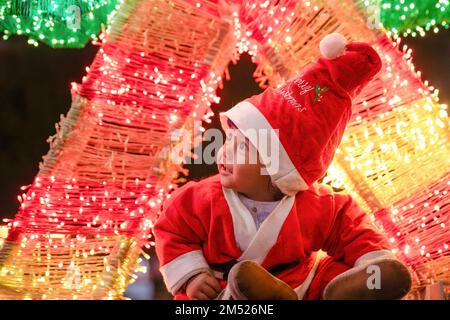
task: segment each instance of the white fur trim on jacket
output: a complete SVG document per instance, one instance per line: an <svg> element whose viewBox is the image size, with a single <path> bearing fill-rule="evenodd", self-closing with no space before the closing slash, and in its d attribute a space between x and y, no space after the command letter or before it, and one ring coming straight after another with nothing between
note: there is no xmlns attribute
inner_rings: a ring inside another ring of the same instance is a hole
<svg viewBox="0 0 450 320"><path fill-rule="evenodd" d="M322 297L325 299L328 288L332 286L334 283L343 278L346 278L353 274L354 274L368 267L368 265L386 260L397 260L394 254L389 250L375 250L377 251L372 251L365 254L358 258L355 262L354 267L340 274L331 280L327 285L324 290Z"/></svg>
<svg viewBox="0 0 450 320"><path fill-rule="evenodd" d="M242 101L226 112L220 114L221 124L224 129L228 129L227 118L231 120L248 139L259 152L262 163L266 164L266 169L272 179L272 181L284 194L292 196L298 192L309 188L305 181L295 167L288 155L278 136L277 132L273 129L268 121L260 111L251 103L247 101ZM264 132L268 135L270 143L270 155L265 152L261 152L258 142L258 132Z"/></svg>
<svg viewBox="0 0 450 320"><path fill-rule="evenodd" d="M275 245L282 227L292 208L295 202L295 197L286 195L272 212L264 221L257 231L255 223L249 211L242 203L234 190L222 188L232 216L235 238L239 246L244 251L237 261L252 260L261 264L264 260L271 248ZM316 253L314 253L314 263L304 282L294 289L299 299L302 299L310 285L317 269L320 259ZM236 290L231 283L221 295L221 299L229 299L230 296L234 295L240 299L245 299ZM229 277L233 275L230 272Z"/></svg>
<svg viewBox="0 0 450 320"><path fill-rule="evenodd" d="M201 250L197 250L188 252L177 257L168 263L159 268L162 275L167 288L173 295L176 294L183 285L189 278L198 273L202 271L206 271L210 270L209 266L202 253Z"/></svg>
<svg viewBox="0 0 450 320"><path fill-rule="evenodd" d="M313 266L302 284L294 289L294 290L297 294L299 300L302 300L305 294L309 288L311 284L317 270L321 258L317 253L313 253L314 255L314 262Z"/></svg>
<svg viewBox="0 0 450 320"><path fill-rule="evenodd" d="M264 221L257 231L256 226L251 214L241 201L235 190L223 188L223 192L231 213L233 222L234 234L237 244L243 252L238 261L251 260L262 263L271 248L275 245L282 227L293 206L295 201L295 197L289 196L285 196Z"/></svg>

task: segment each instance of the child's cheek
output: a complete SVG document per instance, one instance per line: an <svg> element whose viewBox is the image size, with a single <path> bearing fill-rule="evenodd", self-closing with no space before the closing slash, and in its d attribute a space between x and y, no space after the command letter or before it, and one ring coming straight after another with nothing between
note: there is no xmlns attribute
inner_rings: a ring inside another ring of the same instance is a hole
<svg viewBox="0 0 450 320"><path fill-rule="evenodd" d="M244 164L237 164L239 165L234 165L234 169L233 173L236 173L233 175L235 181L238 185L242 186L250 184L255 179L252 165Z"/></svg>
<svg viewBox="0 0 450 320"><path fill-rule="evenodd" d="M242 187L243 183L242 181L245 181L246 177L245 176L245 171L243 172L241 167L242 166L234 164L236 165L233 165L233 174L232 176L235 187L236 188L238 189Z"/></svg>
<svg viewBox="0 0 450 320"><path fill-rule="evenodd" d="M217 152L216 157L216 164L218 165L222 163L223 163L224 147L223 145L222 145Z"/></svg>

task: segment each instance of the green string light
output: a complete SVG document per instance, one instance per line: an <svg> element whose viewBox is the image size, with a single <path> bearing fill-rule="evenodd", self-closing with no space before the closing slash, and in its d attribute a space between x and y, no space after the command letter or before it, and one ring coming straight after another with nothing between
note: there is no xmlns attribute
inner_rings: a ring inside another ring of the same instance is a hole
<svg viewBox="0 0 450 320"><path fill-rule="evenodd" d="M384 28L391 31L396 36L400 35L405 36L409 35L416 36L418 35L423 36L429 31L438 32L440 28L448 29L450 22L450 0L366 0L361 2L368 8L378 7L379 13L379 20Z"/></svg>
<svg viewBox="0 0 450 320"><path fill-rule="evenodd" d="M97 35L101 29L102 24L106 26L111 15L122 1L120 0L0 0L0 32L3 32L3 39L6 40L13 34L28 36L28 43L37 46L39 41L47 44L52 47L79 48L83 47L91 40L97 40Z"/></svg>
<svg viewBox="0 0 450 320"><path fill-rule="evenodd" d="M3 39L7 39L14 34L28 36L30 44L37 46L39 41L47 44L52 47L71 47L78 48L83 47L91 40L96 40L102 24L106 26L113 12L119 7L123 0L0 0L0 32L3 32ZM450 0L354 0L359 4L363 3L367 8L377 8L381 25L395 35L401 35L424 36L427 31L439 32L439 28L448 29L450 24Z"/></svg>

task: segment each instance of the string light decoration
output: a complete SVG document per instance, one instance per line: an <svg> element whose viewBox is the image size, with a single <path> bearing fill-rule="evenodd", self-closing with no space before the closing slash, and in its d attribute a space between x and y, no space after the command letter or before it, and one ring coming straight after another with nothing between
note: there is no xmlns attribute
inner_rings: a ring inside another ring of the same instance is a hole
<svg viewBox="0 0 450 320"><path fill-rule="evenodd" d="M97 41L98 39L97 35L101 29L102 25L106 27L110 18L123 2L123 0L0 0L0 30L3 34L3 39L6 40L13 34L28 36L28 43L37 47L39 42L43 42L52 47L79 48L84 47L90 40Z"/></svg>
<svg viewBox="0 0 450 320"><path fill-rule="evenodd" d="M0 0L0 30L5 40L14 34L29 36L28 43L37 47L40 41L54 47L84 47L89 40L98 41L97 36L102 26L108 26L111 17L125 0ZM449 0L354 0L353 4L349 7L352 11L356 6L367 11L372 21L380 24L374 28L383 27L396 37L400 35L425 36L426 32L431 30L436 33L442 28L448 29L450 22ZM215 1L195 2L206 12L214 14ZM318 9L322 6L316 1L302 1L309 7ZM270 2L259 5L263 9L269 7ZM241 36L243 43L250 40L244 39L245 35ZM286 37L287 43L296 43ZM341 12L349 17L348 10ZM285 7L285 12L290 12L289 7ZM277 11L277 5L271 9ZM283 19L277 19L281 24Z"/></svg>
<svg viewBox="0 0 450 320"><path fill-rule="evenodd" d="M450 281L450 257L448 253L449 246L448 227L450 220L450 209L448 199L448 195L450 191L450 172L443 177L417 193L413 199L405 199L396 203L389 209L383 209L375 214L375 221L384 231L391 235L390 240L397 248L396 253L413 266L416 272L414 280L416 285L431 284L433 279L437 278L447 282ZM418 295L417 291L413 294Z"/></svg>
<svg viewBox="0 0 450 320"><path fill-rule="evenodd" d="M341 181L335 185L345 185L346 190L354 190L359 202L366 211L373 213L405 197L445 174L450 165L448 155L450 148L447 105L439 103L438 90L420 79L421 72L416 70L412 62L412 50L405 45L401 46L400 37L394 41L386 36L380 36L373 45L381 54L383 69L369 85L355 98L352 118L342 142L336 153L336 160L330 169L335 179ZM434 169L443 167L443 171Z"/></svg>
<svg viewBox="0 0 450 320"><path fill-rule="evenodd" d="M41 163L39 172L32 184L23 188L24 193L19 196L20 208L15 218L7 223L9 231L0 254L0 289L9 290L7 294L17 298L35 299L119 299L135 275L142 249L153 244L151 236L152 218L175 185L179 164L170 162L170 152L179 142L173 135L174 131L181 128L189 129L195 121L207 120L210 105L219 101L215 93L222 80L220 76L234 55L233 38L229 23L194 6L162 0L150 1L127 1L117 13L109 30L101 38L101 47L81 84L72 83L73 103L66 117L62 116L55 135L49 138L50 150ZM165 41L160 41L161 31L165 34Z"/></svg>
<svg viewBox="0 0 450 320"><path fill-rule="evenodd" d="M348 191L354 190L359 202L366 211L374 213L400 200L408 197L418 191L431 182L442 177L450 167L448 156L450 152L450 143L448 135L449 125L446 106L434 102L432 98L428 97L396 108L391 111L380 114L377 120L369 122L365 120L355 122L349 127L335 156L335 165L331 170L334 176L339 176Z"/></svg>
<svg viewBox="0 0 450 320"><path fill-rule="evenodd" d="M450 9L448 0L368 0L356 0L355 3L361 10L365 11L368 18L368 23L371 28L378 28L386 30L388 34L396 38L400 36L420 36L424 37L429 32L437 33L441 29L448 29L450 22Z"/></svg>
<svg viewBox="0 0 450 320"><path fill-rule="evenodd" d="M15 218L7 222L8 230L0 256L0 288L8 288L10 297L40 299L121 298L126 286L133 281L142 249L154 245L151 230L162 203L176 186L179 172L187 173L170 155L184 141L175 133L184 128L194 137L205 129L194 125L195 121L208 121L212 114L209 106L220 101L215 92L222 84L222 74L228 79L227 65L238 60L241 53L248 52L257 66L254 77L261 87L280 86L319 55L318 42L327 34L338 31L351 41L368 41L377 49L383 61L383 70L355 99L353 117L324 182L348 191L388 235L395 247L394 252L409 265L415 276L413 296L426 284L448 279L449 214L445 201L450 170L449 149L449 123L446 105L440 103L437 90L422 80L412 61L412 52L397 39L367 25L368 13L351 0L310 1L276 0L232 1L136 0L125 2L114 16L111 26L100 37L99 52L80 84L72 83L73 102L67 116L62 116L55 135L49 138L50 148L33 183L19 196L20 208ZM192 155L188 149L182 156Z"/></svg>
<svg viewBox="0 0 450 320"><path fill-rule="evenodd" d="M385 28L390 30L393 34L407 36L407 35L418 36L425 36L426 32L431 31L437 33L440 28L448 29L450 22L450 0L380 0L380 18L382 23Z"/></svg>
<svg viewBox="0 0 450 320"><path fill-rule="evenodd" d="M248 17L245 34L258 37L259 45L249 45L252 49L256 46L263 58L255 59L259 63L255 76L265 85L278 86L278 80L288 78L319 54L317 50L320 39L330 32L341 32L348 39L371 42L380 54L383 61L383 69L377 76L355 99L352 119L324 182L350 193L369 214L382 226L387 216L378 213L400 203L413 203L419 201L422 192L450 173L450 153L448 106L439 102L439 91L421 79L421 74L412 63L412 50L401 44L401 40L390 33L384 34L381 29L373 28L368 24L371 12L355 5L352 1L328 1L324 4L318 1L304 1L297 4L298 12L284 17L265 27L263 18L266 13L275 15L282 7L260 13L258 6L267 3L262 1L244 5ZM440 245L440 255L420 256L412 260L412 256L400 256L410 267L416 278L411 295L415 296L427 284L448 279L450 264L448 247ZM448 224L443 223L438 233L426 225L422 231L422 238L437 245L443 239L450 240ZM414 237L414 222L404 222L410 229L400 235L392 228L384 228L391 239ZM441 221L448 219L450 212L441 209ZM427 211L422 211L420 219L429 219ZM278 28L272 27L278 21L282 25ZM261 37L261 30L267 30Z"/></svg>

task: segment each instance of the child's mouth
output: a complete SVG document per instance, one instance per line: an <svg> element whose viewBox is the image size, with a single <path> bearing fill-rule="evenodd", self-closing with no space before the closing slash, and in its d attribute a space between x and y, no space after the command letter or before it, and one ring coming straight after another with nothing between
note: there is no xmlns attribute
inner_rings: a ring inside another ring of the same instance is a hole
<svg viewBox="0 0 450 320"><path fill-rule="evenodd" d="M233 172L232 167L227 167L227 166L223 164L219 164L219 169L220 173L225 174L232 174Z"/></svg>

